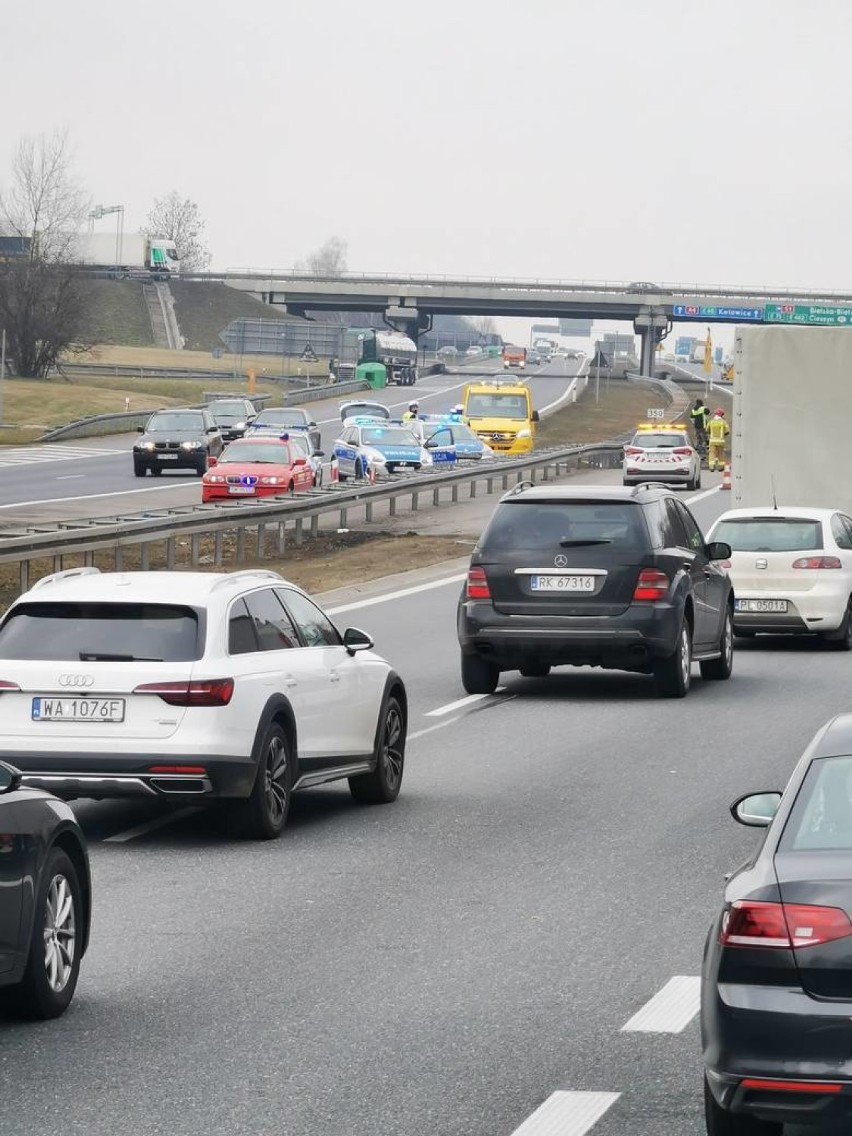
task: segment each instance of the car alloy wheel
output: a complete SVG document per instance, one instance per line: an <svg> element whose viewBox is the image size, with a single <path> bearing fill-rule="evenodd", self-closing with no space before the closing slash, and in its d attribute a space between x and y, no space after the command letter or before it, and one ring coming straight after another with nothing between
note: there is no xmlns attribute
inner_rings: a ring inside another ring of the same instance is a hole
<svg viewBox="0 0 852 1136"><path fill-rule="evenodd" d="M702 678L712 680L726 680L731 677L733 666L733 619L730 607L726 606L722 630L719 642L719 658L704 661L700 663L700 670Z"/></svg>
<svg viewBox="0 0 852 1136"><path fill-rule="evenodd" d="M276 735L270 739L264 770L264 781L267 812L271 825L277 828L283 827L289 805L289 764L287 758L286 746L283 737Z"/></svg>
<svg viewBox="0 0 852 1136"><path fill-rule="evenodd" d="M396 799L400 791L404 771L406 732L406 722L401 703L395 695L390 695L383 710L380 726L377 730L375 753L375 768L369 773L349 778L350 792L356 801L363 804L390 803Z"/></svg>
<svg viewBox="0 0 852 1136"><path fill-rule="evenodd" d="M228 826L234 835L248 839L265 840L277 838L285 827L290 803L293 772L289 744L283 728L277 721L267 727L260 744L257 770L254 785L248 798L228 801L225 808Z"/></svg>
<svg viewBox="0 0 852 1136"><path fill-rule="evenodd" d="M48 887L45 908L44 933L45 967L48 985L55 994L61 994L73 975L77 941L74 897L68 879L58 872L53 876Z"/></svg>
<svg viewBox="0 0 852 1136"><path fill-rule="evenodd" d="M684 617L678 636L676 648L672 655L659 659L654 666L654 675L660 696L678 698L685 697L689 690L691 678L692 653L691 632L688 620Z"/></svg>

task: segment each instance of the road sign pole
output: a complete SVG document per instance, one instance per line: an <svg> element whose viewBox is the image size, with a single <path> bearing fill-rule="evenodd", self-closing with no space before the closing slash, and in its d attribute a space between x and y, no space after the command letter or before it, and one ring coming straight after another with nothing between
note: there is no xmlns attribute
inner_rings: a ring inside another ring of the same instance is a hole
<svg viewBox="0 0 852 1136"><path fill-rule="evenodd" d="M4 327L0 333L0 424L3 420L3 398L5 386L6 354L6 331Z"/></svg>

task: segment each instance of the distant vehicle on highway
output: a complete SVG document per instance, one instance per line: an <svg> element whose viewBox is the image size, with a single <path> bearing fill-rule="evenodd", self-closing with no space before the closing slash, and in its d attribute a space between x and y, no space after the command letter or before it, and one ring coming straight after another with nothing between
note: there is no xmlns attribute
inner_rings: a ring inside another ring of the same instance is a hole
<svg viewBox="0 0 852 1136"><path fill-rule="evenodd" d="M85 837L70 807L46 791L22 786L20 770L6 763L0 763L0 850L3 885L0 889L0 999L25 1017L43 1019L59 1017L69 1005L76 989L81 961L89 941L92 888Z"/></svg>
<svg viewBox="0 0 852 1136"><path fill-rule="evenodd" d="M706 543L692 514L676 495L658 486L616 487L526 486L522 483L502 497L475 549L457 614L462 683L467 693L488 694L496 690L502 672L516 670L526 677L544 678L554 665L596 666L653 675L662 697L684 697L689 690L693 660L699 662L703 679L729 679L733 655L733 587L720 562L731 555L725 543Z"/></svg>
<svg viewBox="0 0 852 1136"><path fill-rule="evenodd" d="M466 350L465 355L470 358L476 357L481 355L484 353L482 347L477 345L472 345Z"/></svg>
<svg viewBox="0 0 852 1136"><path fill-rule="evenodd" d="M210 458L211 465L202 478L202 503L231 499L253 499L310 489L314 484L314 471L304 450L288 441L264 436L256 436L229 443L219 459Z"/></svg>
<svg viewBox="0 0 852 1136"><path fill-rule="evenodd" d="M643 281L631 282L627 287L627 291L630 292L667 294L666 290L656 283Z"/></svg>
<svg viewBox="0 0 852 1136"><path fill-rule="evenodd" d="M503 346L502 355L503 366L505 369L514 368L524 369L526 367L527 355L527 349L521 346L511 345L508 344Z"/></svg>
<svg viewBox="0 0 852 1136"><path fill-rule="evenodd" d="M623 485L634 485L643 482L658 482L683 485L691 491L701 488L701 457L693 446L686 428L682 425L665 425L649 423L640 425L630 442L624 445L623 469Z"/></svg>
<svg viewBox="0 0 852 1136"><path fill-rule="evenodd" d="M494 450L489 446L466 425L455 421L442 422L427 422L425 445L430 451L438 449L451 449L457 461L477 461L494 456Z"/></svg>
<svg viewBox="0 0 852 1136"><path fill-rule="evenodd" d="M527 383L519 378L467 384L464 389L463 398L464 416L471 428L482 441L496 452L507 454L522 454L532 451L539 414L533 406L532 396Z"/></svg>
<svg viewBox="0 0 852 1136"><path fill-rule="evenodd" d="M173 409L156 411L149 419L145 427L138 427L139 438L133 448L133 469L136 477L143 477L148 472L157 477L165 470L190 468L200 477L207 471L210 457L219 457L224 447L224 440L220 429L207 409Z"/></svg>
<svg viewBox="0 0 852 1136"><path fill-rule="evenodd" d="M69 258L73 261L92 269L95 276L119 279L151 279L161 281L178 278L180 274L180 260L174 240L160 237L149 238L143 235L126 232L117 240L115 233L77 233L69 247Z"/></svg>
<svg viewBox="0 0 852 1136"><path fill-rule="evenodd" d="M387 420L391 420L391 409L386 405L377 401L361 400L349 400L339 404L339 411L342 422L358 417L367 417Z"/></svg>
<svg viewBox="0 0 852 1136"><path fill-rule="evenodd" d="M783 791L754 791L734 801L730 812L739 823L762 830L763 838L748 861L733 873L725 887L723 902L706 939L701 986L701 1035L705 1069L704 1082L706 1129L709 1136L782 1136L785 1124L821 1132L848 1132L852 1117L852 1064L847 1040L852 1004L852 714L841 714L821 728L808 746Z"/></svg>
<svg viewBox="0 0 852 1136"><path fill-rule="evenodd" d="M529 366L539 366L543 363L543 358L539 351L534 348L528 348L527 351L526 361Z"/></svg>
<svg viewBox="0 0 852 1136"><path fill-rule="evenodd" d="M341 633L308 595L272 571L259 569L232 573L170 572L101 573L91 566L47 576L12 603L0 622L0 657L4 679L0 703L0 760L14 753L26 786L51 789L59 798L125 798L221 807L233 832L253 839L271 839L283 832L293 791L345 778L356 801L377 804L396 799L402 780L407 729L407 697L403 681L385 660L373 652L373 639L354 627Z"/></svg>
<svg viewBox="0 0 852 1136"><path fill-rule="evenodd" d="M293 431L285 435L292 450L306 458L311 469L313 478L313 487L322 487L324 476L323 465L324 451L315 448L310 435L306 432L300 431Z"/></svg>
<svg viewBox="0 0 852 1136"><path fill-rule="evenodd" d="M243 437L257 416L257 410L253 402L248 399L236 398L238 399L217 399L208 404L207 409L221 433L224 440L229 441Z"/></svg>
<svg viewBox="0 0 852 1136"><path fill-rule="evenodd" d="M748 639L761 632L773 634L817 634L829 646L842 651L852 650L852 518L838 510L765 506L727 511L712 524L710 539L723 541L732 547L729 571L737 597L734 610L734 633Z"/></svg>
<svg viewBox="0 0 852 1136"><path fill-rule="evenodd" d="M261 410L247 430L247 436L262 434L273 434L277 436L284 432L295 431L303 431L308 433L316 450L321 447L321 435L316 422L308 411L299 407L280 407Z"/></svg>

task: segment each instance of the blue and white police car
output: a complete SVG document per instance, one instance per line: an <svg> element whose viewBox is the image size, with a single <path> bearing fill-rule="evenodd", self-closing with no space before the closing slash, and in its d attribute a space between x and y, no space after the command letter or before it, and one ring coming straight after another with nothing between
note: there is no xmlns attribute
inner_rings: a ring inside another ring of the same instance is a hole
<svg viewBox="0 0 852 1136"><path fill-rule="evenodd" d="M455 415L435 415L420 420L423 427L423 443L435 456L439 452L451 451L457 461L477 461L494 456L494 451Z"/></svg>
<svg viewBox="0 0 852 1136"><path fill-rule="evenodd" d="M355 417L346 420L341 434L334 444L332 456L337 459L340 480L367 477L372 469L377 475L392 473L399 469L419 469L433 464L433 457L405 425L370 418Z"/></svg>

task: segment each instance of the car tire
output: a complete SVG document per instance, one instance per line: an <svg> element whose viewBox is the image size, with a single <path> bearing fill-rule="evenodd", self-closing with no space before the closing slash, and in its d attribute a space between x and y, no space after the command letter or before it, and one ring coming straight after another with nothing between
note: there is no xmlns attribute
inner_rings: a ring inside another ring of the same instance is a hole
<svg viewBox="0 0 852 1136"><path fill-rule="evenodd" d="M228 802L227 817L230 830L234 835L253 840L268 840L278 838L285 827L290 804L293 774L290 744L281 725L273 722L267 729L261 742L255 780L251 793L247 799Z"/></svg>
<svg viewBox="0 0 852 1136"><path fill-rule="evenodd" d="M707 1136L782 1136L783 1124L766 1121L750 1116L732 1113L724 1109L716 1102L705 1076L704 1081L704 1098L705 1124Z"/></svg>
<svg viewBox="0 0 852 1136"><path fill-rule="evenodd" d="M342 483L347 481L349 476L348 474L344 474L338 471L338 481Z"/></svg>
<svg viewBox="0 0 852 1136"><path fill-rule="evenodd" d="M499 682L500 671L496 665L475 655L461 654L461 672L462 684L467 694L493 694Z"/></svg>
<svg viewBox="0 0 852 1136"><path fill-rule="evenodd" d="M150 469L152 476L157 477L161 476L163 471L161 466L157 464L152 464Z"/></svg>
<svg viewBox="0 0 852 1136"><path fill-rule="evenodd" d="M143 462L135 461L134 460L133 467L134 476L138 478L145 477L147 470L146 466Z"/></svg>
<svg viewBox="0 0 852 1136"><path fill-rule="evenodd" d="M389 474L393 474L397 469L396 463L388 463L386 467L386 472Z"/></svg>
<svg viewBox="0 0 852 1136"><path fill-rule="evenodd" d="M692 650L691 633L688 621L684 617L678 634L676 648L672 655L655 661L653 673L660 697L675 698L685 697L689 690L691 679L691 668Z"/></svg>
<svg viewBox="0 0 852 1136"><path fill-rule="evenodd" d="M364 466L360 460L356 461L354 469L354 476L356 480L363 480L365 477L365 473Z"/></svg>
<svg viewBox="0 0 852 1136"><path fill-rule="evenodd" d="M201 477L208 471L208 455L206 454L196 463L196 476Z"/></svg>
<svg viewBox="0 0 852 1136"><path fill-rule="evenodd" d="M836 651L852 651L852 599L849 600L844 618L839 628L834 631L824 633L822 637L827 646Z"/></svg>
<svg viewBox="0 0 852 1136"><path fill-rule="evenodd" d="M383 708L380 722L377 728L377 739L374 753L375 769L369 773L348 778L350 791L354 800L361 804L377 804L394 802L399 794L404 770L406 731L405 715L398 698L392 695Z"/></svg>
<svg viewBox="0 0 852 1136"><path fill-rule="evenodd" d="M731 677L733 665L733 620L730 607L726 606L719 646L720 656L715 659L703 661L699 664L702 678L708 680L726 680Z"/></svg>
<svg viewBox="0 0 852 1136"><path fill-rule="evenodd" d="M549 664L533 664L528 666L520 668L520 673L523 677L530 678L544 678L549 675L551 668Z"/></svg>
<svg viewBox="0 0 852 1136"><path fill-rule="evenodd" d="M84 909L78 872L66 852L55 847L48 854L37 889L31 939L26 967L22 981L9 992L14 1008L21 1016L37 1020L45 1020L59 1017L70 1004L78 981L84 923Z"/></svg>

